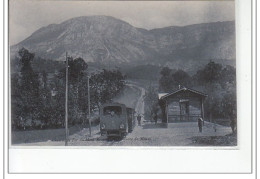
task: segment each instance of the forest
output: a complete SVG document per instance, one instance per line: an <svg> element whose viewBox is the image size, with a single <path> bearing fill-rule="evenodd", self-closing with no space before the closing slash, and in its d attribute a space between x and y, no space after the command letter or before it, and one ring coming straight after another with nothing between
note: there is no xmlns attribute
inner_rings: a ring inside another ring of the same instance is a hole
<svg viewBox="0 0 260 179"><path fill-rule="evenodd" d="M64 127L65 103L65 62L43 59L30 52L26 49L22 47L19 51L15 60L11 62L12 73L11 74L11 107L12 129L17 130L44 129ZM155 115L160 119L160 108L158 104L158 93L168 93L179 89L179 87L185 87L194 89L206 93L208 96L205 101L205 119L211 121L219 120L217 122L221 123L221 119L226 120L236 119L236 69L232 66L228 65L224 66L211 60L209 63L192 75L180 69L171 69L167 67L161 67L158 84L147 86L144 100L145 104L145 119L153 120ZM99 109L102 104L112 101L113 98L124 90L127 77L117 68L110 70L105 69L101 70L91 70L89 66L84 59L69 57L68 60L69 70L68 77L68 93L69 125L82 124L87 124L89 119L87 118L88 96L87 90L88 86L87 80L89 75L90 101L91 116L98 118Z"/></svg>
<svg viewBox="0 0 260 179"><path fill-rule="evenodd" d="M57 128L64 127L65 103L65 62L54 62L53 64L44 59L40 59L26 49L23 48L19 50L16 61L18 61L17 72L13 72L11 75L11 107L12 129L17 130L43 129L50 128ZM98 113L101 104L111 101L113 97L124 89L125 85L125 77L118 69L110 70L102 70L94 72L90 72L88 69L88 64L81 58L74 59L70 56L68 59L69 70L68 77L68 93L69 125L82 124L87 123L87 108L88 104L87 95L87 79L89 75L90 99L90 107L92 116Z"/></svg>

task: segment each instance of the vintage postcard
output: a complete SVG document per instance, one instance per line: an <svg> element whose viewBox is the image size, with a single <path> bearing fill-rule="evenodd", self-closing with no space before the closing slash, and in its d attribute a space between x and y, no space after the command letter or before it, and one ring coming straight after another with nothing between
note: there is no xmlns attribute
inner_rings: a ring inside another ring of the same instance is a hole
<svg viewBox="0 0 260 179"><path fill-rule="evenodd" d="M236 36L235 1L131 1L127 2L117 1L49 1L9 0L10 84L10 145L15 146L171 146L203 146L207 147L218 146L237 146L237 109L236 80Z"/></svg>
<svg viewBox="0 0 260 179"><path fill-rule="evenodd" d="M4 155L8 173L190 173L252 173L254 160L253 151L253 135L255 124L253 120L253 66L251 20L252 5L247 1L242 0L234 1L107 1L37 0L9 0L7 4L8 10L6 21L7 27L7 62L6 78L9 85L6 103L4 107L8 108L5 133L7 147Z"/></svg>

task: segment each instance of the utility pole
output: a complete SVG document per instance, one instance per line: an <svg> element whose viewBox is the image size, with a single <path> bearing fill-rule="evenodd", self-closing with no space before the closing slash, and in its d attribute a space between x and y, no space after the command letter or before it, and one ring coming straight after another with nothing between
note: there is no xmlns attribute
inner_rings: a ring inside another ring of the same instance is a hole
<svg viewBox="0 0 260 179"><path fill-rule="evenodd" d="M66 84L65 99L65 136L66 134L65 139L65 146L69 145L68 144L68 62L67 51L66 54Z"/></svg>
<svg viewBox="0 0 260 179"><path fill-rule="evenodd" d="M90 76L88 74L87 79L88 93L88 113L89 127L89 131L91 137L91 126L90 111L90 93L89 80Z"/></svg>

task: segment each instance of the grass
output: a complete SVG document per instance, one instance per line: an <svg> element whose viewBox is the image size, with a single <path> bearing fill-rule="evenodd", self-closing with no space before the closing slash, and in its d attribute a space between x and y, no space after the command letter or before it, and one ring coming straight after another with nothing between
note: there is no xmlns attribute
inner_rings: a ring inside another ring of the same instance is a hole
<svg viewBox="0 0 260 179"><path fill-rule="evenodd" d="M12 131L11 137L12 136L11 141L12 139L12 144L28 143L37 142L41 142L50 140L53 141L64 141L65 139L65 130L64 128L61 128L57 129L49 129L39 130L21 131ZM69 127L69 134L71 135L81 130L83 127L79 125L74 125L76 126Z"/></svg>
<svg viewBox="0 0 260 179"><path fill-rule="evenodd" d="M191 138L192 142L191 146L192 145L197 146L236 146L237 144L237 135L236 133L232 133L224 136L199 136L193 137Z"/></svg>

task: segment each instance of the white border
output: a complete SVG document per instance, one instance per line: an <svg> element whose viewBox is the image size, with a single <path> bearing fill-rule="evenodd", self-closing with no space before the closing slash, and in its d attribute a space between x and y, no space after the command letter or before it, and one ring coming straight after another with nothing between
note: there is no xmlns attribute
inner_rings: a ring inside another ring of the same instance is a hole
<svg viewBox="0 0 260 179"><path fill-rule="evenodd" d="M10 172L17 172L21 173L32 172L59 172L66 173L71 172L82 173L96 173L94 172L117 173L124 172L129 173L133 172L150 173L158 172L169 173L245 173L251 172L251 139L251 120L249 116L251 116L251 24L251 6L250 1L246 0L236 1L237 43L237 54L238 104L239 128L239 150L208 150L205 148L198 148L194 150L183 148L187 150L177 150L174 147L165 149L156 148L141 148L137 149L133 148L128 149L124 148L118 148L114 147L96 150L92 148L88 147L81 149L67 149L9 149L9 155L10 159L9 162ZM5 148L7 145L7 116L5 116ZM5 78L5 92L7 92L7 79ZM5 93L5 102L4 106L7 106L7 96ZM5 164L7 164L7 153L5 153ZM6 69L5 71L5 77L8 76ZM7 9L7 1L4 7ZM7 69L7 62L4 67ZM5 17L7 21L7 11ZM16 175L8 175L8 177ZM26 175L26 178L31 177Z"/></svg>

